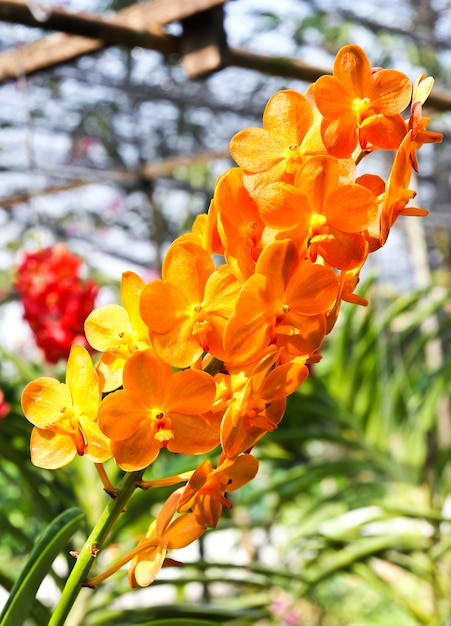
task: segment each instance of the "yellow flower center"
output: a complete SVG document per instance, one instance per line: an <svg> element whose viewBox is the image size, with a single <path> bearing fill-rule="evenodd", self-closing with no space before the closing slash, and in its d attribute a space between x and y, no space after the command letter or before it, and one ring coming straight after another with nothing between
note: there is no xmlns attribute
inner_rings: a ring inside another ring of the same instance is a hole
<svg viewBox="0 0 451 626"><path fill-rule="evenodd" d="M352 104L352 108L359 122L365 115L369 109L371 104L371 100L367 97L361 99L360 98L354 99Z"/></svg>
<svg viewBox="0 0 451 626"><path fill-rule="evenodd" d="M167 441L174 438L174 434L172 430L172 423L170 418L165 415L164 411L157 409L152 409L150 417L152 430L153 430L155 439L160 442L163 446L167 445Z"/></svg>
<svg viewBox="0 0 451 626"><path fill-rule="evenodd" d="M325 225L327 221L327 219L325 215L316 213L313 213L310 219L310 226L313 232L317 231L317 230L321 229L321 227Z"/></svg>
<svg viewBox="0 0 451 626"><path fill-rule="evenodd" d="M299 147L295 144L291 144L285 151L284 157L286 161L286 170L288 174L292 174L292 173L296 172L302 160L302 157L300 153Z"/></svg>
<svg viewBox="0 0 451 626"><path fill-rule="evenodd" d="M59 432L63 434L68 434L73 435L78 429L78 417L72 407L69 406L60 408L61 417L52 426L55 432Z"/></svg>
<svg viewBox="0 0 451 626"><path fill-rule="evenodd" d="M79 417L77 412L72 406L65 406L60 408L61 417L49 424L49 429L56 433L70 436L73 440L79 455L83 455L85 452L86 443L82 432L79 425Z"/></svg>
<svg viewBox="0 0 451 626"><path fill-rule="evenodd" d="M126 358L138 349L135 334L127 331L123 331L119 333L120 343L114 351L115 352L119 353L120 356Z"/></svg>
<svg viewBox="0 0 451 626"><path fill-rule="evenodd" d="M209 314L203 308L201 304L193 305L190 315L191 320L193 325L193 329L192 331L193 335L200 335L201 337L210 330L211 326L207 316Z"/></svg>

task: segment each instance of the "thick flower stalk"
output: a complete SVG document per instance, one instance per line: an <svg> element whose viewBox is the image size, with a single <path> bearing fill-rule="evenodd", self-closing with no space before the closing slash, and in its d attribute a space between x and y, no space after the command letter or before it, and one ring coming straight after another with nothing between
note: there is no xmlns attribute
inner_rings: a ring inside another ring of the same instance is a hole
<svg viewBox="0 0 451 626"><path fill-rule="evenodd" d="M420 77L413 87L407 76L395 70L372 69L361 47L349 44L337 54L333 76L322 77L302 95L291 89L278 92L270 99L263 115L263 128L249 128L238 133L231 141L231 153L237 164L218 179L209 213L196 219L191 232L181 236L170 246L163 264L162 278L146 284L129 271L122 278L123 307L112 305L94 310L84 325L91 346L102 352L97 363L98 379L90 371L84 355L70 356L67 385L43 379L30 384L23 393L24 412L37 429L32 441L32 459L49 468L48 455L55 455L60 465L83 453L99 461L108 455L106 441L118 466L127 472L144 471L156 462L161 449L193 456L193 470L187 474L138 483L142 488L183 483L173 492L137 546L104 573L87 580L93 586L131 560L129 579L133 586L146 586L155 579L161 566L172 562L166 553L187 544L218 523L223 509L232 507L233 497L226 496L251 480L257 472L258 458L250 454L258 440L278 427L284 413L286 400L308 377L309 364L319 361L322 342L335 324L342 300L364 305L366 301L354 292L368 254L384 245L391 228L400 215L424 215L428 211L409 206L416 193L409 188L412 170L418 168L417 151L423 144L441 141L440 134L427 130L428 118L422 117L422 106L432 86L432 79ZM360 174L358 165L375 151L388 149L395 156L387 181L368 170ZM211 453L211 460L194 461L199 453ZM105 395L100 402L98 380Z"/></svg>

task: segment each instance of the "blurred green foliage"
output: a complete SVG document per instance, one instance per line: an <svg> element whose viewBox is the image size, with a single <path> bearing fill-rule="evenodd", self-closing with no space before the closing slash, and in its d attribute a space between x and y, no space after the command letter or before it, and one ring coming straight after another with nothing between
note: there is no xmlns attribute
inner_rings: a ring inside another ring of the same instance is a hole
<svg viewBox="0 0 451 626"><path fill-rule="evenodd" d="M165 568L151 589L129 591L125 571L120 571L94 591L83 590L69 626L157 624L154 620L185 618L184 624L218 623L233 626L288 624L374 626L389 623L443 625L451 611L449 589L451 582L451 516L448 497L450 442L442 439L450 420L448 403L451 360L446 351L450 325L444 309L450 294L435 287L384 302L371 281L366 286L370 307L344 306L338 324L306 383L289 400L287 412L278 430L264 438L255 450L262 466L256 480L231 496L235 507L198 544L198 554L190 554L183 568ZM20 414L18 398L10 395L13 388L18 395L21 385L18 378L8 391L12 410L0 426L0 482L1 488L0 583L6 591L11 588L36 539L56 515L74 506L87 511L86 529L76 533L51 571L53 599L37 597L29 624L44 625L73 559L69 552L80 548L86 532L98 517L108 498L89 462L82 459L55 473L31 466L28 450L29 425ZM135 492L99 560L99 570L134 545L164 496L162 489ZM189 459L164 453L148 475L156 478L188 469ZM441 358L430 364L427 356L433 344Z"/></svg>

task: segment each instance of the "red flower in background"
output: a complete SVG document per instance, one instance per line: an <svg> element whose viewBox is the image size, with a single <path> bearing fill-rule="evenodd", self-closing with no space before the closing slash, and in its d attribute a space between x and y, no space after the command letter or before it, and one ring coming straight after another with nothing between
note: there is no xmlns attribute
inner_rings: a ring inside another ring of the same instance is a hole
<svg viewBox="0 0 451 626"><path fill-rule="evenodd" d="M0 419L4 417L9 413L10 409L10 404L5 401L4 396L3 390L0 387Z"/></svg>
<svg viewBox="0 0 451 626"><path fill-rule="evenodd" d="M24 318L34 333L36 344L43 350L45 358L48 362L55 363L62 358L67 359L72 344L78 343L88 348L83 329L85 319L94 308L98 287L92 279L85 281L79 276L83 260L74 255L61 243L38 251L26 253L17 270L15 286L24 307Z"/></svg>

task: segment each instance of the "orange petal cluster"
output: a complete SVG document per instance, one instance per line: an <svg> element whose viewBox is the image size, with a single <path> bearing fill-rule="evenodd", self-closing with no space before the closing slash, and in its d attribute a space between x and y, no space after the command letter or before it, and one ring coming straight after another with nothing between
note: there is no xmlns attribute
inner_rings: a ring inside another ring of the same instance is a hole
<svg viewBox="0 0 451 626"><path fill-rule="evenodd" d="M388 149L396 149L399 144L399 129L404 129L404 121L400 114L408 107L412 96L412 87L408 77L398 71L390 69L372 69L364 52L359 46L351 45L341 49L336 57L332 76L321 76L314 86L314 96L316 105L323 118L321 125L323 139L329 153L344 159L359 145L363 149L381 148Z"/></svg>
<svg viewBox="0 0 451 626"><path fill-rule="evenodd" d="M263 128L245 128L232 138L230 148L237 165L224 173L217 182L208 215L198 216L191 231L174 240L164 259L161 278L146 283L129 271L122 277L122 306L111 305L94 310L86 320L85 333L91 346L102 353L97 364L98 379L79 349L70 360L66 386L46 378L29 384L23 394L24 413L37 429L32 439L32 460L45 467L61 465L84 452L101 461L107 454L106 441L118 466L125 471L144 470L155 462L161 450L186 455L217 454L218 462L203 458L189 474L149 481L150 486L186 483L171 494L139 545L129 554L131 585L147 586L167 561L167 551L188 544L219 522L222 510L233 505L227 494L247 484L257 474L258 460L250 453L261 437L277 428L285 412L286 398L308 378L309 364L319 360L322 343L335 324L342 300L364 305L366 301L354 292L368 254L383 246L396 219L402 215L425 215L425 210L409 206L416 193L409 188L412 170L418 168L417 152L423 144L440 141L442 136L429 130L421 109L432 87L432 79L421 76L413 87L407 76L392 69L372 69L362 48L350 44L338 52L332 76L321 77L303 95L291 89L278 92L268 101L263 117ZM387 181L369 169L359 173L359 164L376 150L390 150L395 155ZM98 380L105 395L100 403Z"/></svg>
<svg viewBox="0 0 451 626"><path fill-rule="evenodd" d="M153 350L136 351L128 360L124 368L123 381L123 388L106 396L99 408L98 421L101 430L111 439L112 451L118 465L127 472L145 468L155 460L162 447L172 452L187 454L196 454L206 452L217 446L219 442L219 422L217 417L211 410L216 394L216 387L213 378L203 371L192 369L181 370L174 373L169 365L160 359Z"/></svg>

